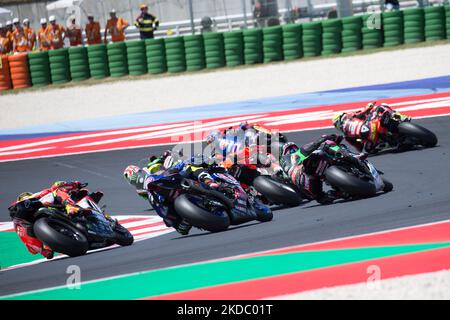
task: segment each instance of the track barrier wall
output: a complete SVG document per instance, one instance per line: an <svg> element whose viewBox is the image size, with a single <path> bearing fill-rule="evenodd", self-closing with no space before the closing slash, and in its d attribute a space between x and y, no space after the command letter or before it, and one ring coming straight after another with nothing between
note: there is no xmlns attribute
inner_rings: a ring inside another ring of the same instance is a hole
<svg viewBox="0 0 450 320"><path fill-rule="evenodd" d="M368 49L396 46L427 41L450 39L450 5L421 8L412 8L399 11L387 12L304 23L234 31L219 33L210 33L125 42L59 49L46 52L35 52L3 56L0 72L0 91L86 80L90 78L101 79L108 77L138 76L152 74L189 72L235 66L293 60L309 57L323 56ZM372 21L379 21L378 25Z"/></svg>

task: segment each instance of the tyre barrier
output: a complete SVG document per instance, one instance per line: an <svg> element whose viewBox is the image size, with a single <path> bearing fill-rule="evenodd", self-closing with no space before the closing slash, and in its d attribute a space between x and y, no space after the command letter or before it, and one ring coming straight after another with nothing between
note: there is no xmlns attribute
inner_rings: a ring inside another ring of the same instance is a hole
<svg viewBox="0 0 450 320"><path fill-rule="evenodd" d="M68 49L69 58L70 72L72 81L81 81L86 80L90 78L89 60L88 58L87 47L72 47Z"/></svg>
<svg viewBox="0 0 450 320"><path fill-rule="evenodd" d="M428 41L438 40L442 40L446 38L446 9L442 6L434 6L432 7L427 7L424 9L425 31L425 40Z"/></svg>
<svg viewBox="0 0 450 320"><path fill-rule="evenodd" d="M294 60L303 57L311 57L356 51L363 49L374 49L428 41L448 39L450 34L450 5L438 6L422 8L410 8L405 10L319 21L300 24L291 24L218 33L211 32L200 35L182 36L115 43L107 45L101 44L85 47L69 48L2 57L2 68L0 72L0 90L63 83L71 81L81 81L89 78L102 79L109 76L120 77L128 74L135 75L168 73L176 73L186 71L198 71L205 68L212 69L226 66L230 67L282 60Z"/></svg>
<svg viewBox="0 0 450 320"><path fill-rule="evenodd" d="M420 8L412 8L410 9L403 10L404 24L404 43L408 44L412 43L416 43L425 41L425 31L424 29L425 25L424 10Z"/></svg>
<svg viewBox="0 0 450 320"><path fill-rule="evenodd" d="M351 52L363 49L362 48L362 33L363 21L361 16L354 16L350 17L342 18L342 52Z"/></svg>
<svg viewBox="0 0 450 320"><path fill-rule="evenodd" d="M184 41L186 64L186 71L198 71L204 69L206 65L204 44L202 35L192 35L188 36L184 36Z"/></svg>
<svg viewBox="0 0 450 320"><path fill-rule="evenodd" d="M28 54L28 62L30 74L31 82L32 86L45 86L51 84L51 77L50 68L49 55L47 51L43 51L41 52L33 52Z"/></svg>
<svg viewBox="0 0 450 320"><path fill-rule="evenodd" d="M370 14L362 16L363 27L362 28L362 49L372 49L379 48L383 46L383 33L381 28L382 22L382 15Z"/></svg>
<svg viewBox="0 0 450 320"><path fill-rule="evenodd" d="M1 61L0 68L0 91L8 90L12 89L12 85L10 72L8 56L4 55L0 56Z"/></svg>
<svg viewBox="0 0 450 320"><path fill-rule="evenodd" d="M262 63L263 61L263 34L262 29L248 29L243 31L244 43L244 61L246 65Z"/></svg>
<svg viewBox="0 0 450 320"><path fill-rule="evenodd" d="M186 71L186 62L184 42L183 37L176 36L178 37L172 37L164 39L165 45L165 54L167 62L167 69L169 73L176 73Z"/></svg>
<svg viewBox="0 0 450 320"><path fill-rule="evenodd" d="M445 8L446 22L446 38L449 39L450 39L450 5L448 5L443 8Z"/></svg>
<svg viewBox="0 0 450 320"><path fill-rule="evenodd" d="M340 53L342 49L342 29L343 31L342 22L340 19L332 19L328 20L324 20L322 23L322 50L321 55L328 55Z"/></svg>
<svg viewBox="0 0 450 320"><path fill-rule="evenodd" d="M146 50L146 43L142 40L138 40L136 41L129 41L124 43L126 44L127 60L129 74L133 76L140 76L148 73L147 57Z"/></svg>
<svg viewBox="0 0 450 320"><path fill-rule="evenodd" d="M224 38L223 33L210 32L203 34L204 45L204 49L206 62L206 69L214 69L224 67L226 63L225 58L225 53Z"/></svg>
<svg viewBox="0 0 450 320"><path fill-rule="evenodd" d="M319 56L322 51L322 22L310 22L303 24L303 34L302 38L303 52L304 57L312 57Z"/></svg>
<svg viewBox="0 0 450 320"><path fill-rule="evenodd" d="M87 46L87 52L89 67L90 74L92 78L97 79L102 79L110 76L108 62L107 46L104 44L96 44L98 45Z"/></svg>
<svg viewBox="0 0 450 320"><path fill-rule="evenodd" d="M121 77L129 74L128 66L126 42L118 42L116 43L112 43L107 45L107 49L109 72L111 77Z"/></svg>
<svg viewBox="0 0 450 320"><path fill-rule="evenodd" d="M53 84L62 84L71 81L70 68L68 49L64 48L62 49L52 50L48 51L49 56L51 79Z"/></svg>
<svg viewBox="0 0 450 320"><path fill-rule="evenodd" d="M382 26L383 31L384 41L383 47L391 47L400 45L404 43L404 31L403 24L404 26L403 15L403 11L393 11L391 12L385 12L382 14L383 28Z"/></svg>
<svg viewBox="0 0 450 320"><path fill-rule="evenodd" d="M283 32L283 52L284 60L288 61L298 59L302 57L303 55L302 32L302 28L303 29L301 24L287 24L282 26Z"/></svg>
<svg viewBox="0 0 450 320"><path fill-rule="evenodd" d="M226 66L229 67L233 67L238 66L244 64L244 39L242 31L234 31L228 32L223 33L224 39L225 54Z"/></svg>
<svg viewBox="0 0 450 320"><path fill-rule="evenodd" d="M279 61L283 60L283 30L281 26L274 26L268 27L263 29L263 45L264 63L275 61Z"/></svg>
<svg viewBox="0 0 450 320"><path fill-rule="evenodd" d="M26 88L31 86L30 76L29 74L28 61L27 54L21 53L22 54L17 54L9 56L8 59L10 74L13 89L21 89Z"/></svg>
<svg viewBox="0 0 450 320"><path fill-rule="evenodd" d="M165 43L164 39L160 38L158 39L149 39L145 40L146 52L148 72L152 74L158 74L162 73L167 72L167 65L165 49Z"/></svg>

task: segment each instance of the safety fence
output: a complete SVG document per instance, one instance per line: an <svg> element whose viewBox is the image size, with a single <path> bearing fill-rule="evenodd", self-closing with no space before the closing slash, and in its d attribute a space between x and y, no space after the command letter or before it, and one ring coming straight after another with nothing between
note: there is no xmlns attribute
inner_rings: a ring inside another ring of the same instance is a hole
<svg viewBox="0 0 450 320"><path fill-rule="evenodd" d="M201 34L114 43L106 45L102 44L85 47L66 48L44 52L36 52L1 57L0 90L18 89L33 86L41 86L86 80L90 78L101 79L108 77L137 76L148 74L191 72L207 69L213 69L296 59L385 47L450 38L450 5L421 8L413 8L400 11L385 12L377 16L373 14L312 22L226 32L214 32Z"/></svg>

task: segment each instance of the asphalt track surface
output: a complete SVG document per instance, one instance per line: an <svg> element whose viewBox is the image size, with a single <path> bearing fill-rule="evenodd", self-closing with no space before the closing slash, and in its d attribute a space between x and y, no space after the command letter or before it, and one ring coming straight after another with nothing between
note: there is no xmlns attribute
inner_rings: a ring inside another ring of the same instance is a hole
<svg viewBox="0 0 450 320"><path fill-rule="evenodd" d="M274 221L267 223L251 223L231 228L225 232L213 234L193 229L189 236L183 237L174 232L155 238L136 243L130 247L113 249L80 257L57 260L17 269L0 272L0 296L15 293L62 285L66 283L68 265L78 265L81 269L81 279L85 281L123 274L215 259L229 256L342 237L442 220L450 219L450 117L438 117L414 121L435 132L439 140L438 147L394 154L390 153L371 157L372 161L394 185L394 191L373 198L355 201L341 202L322 207L315 202L307 203L300 207L278 210L274 212ZM91 189L102 189L105 193L104 201L112 214L153 214L148 207L123 180L122 173L125 166L153 153L159 153L168 147L153 147L148 148L86 154L70 156L2 163L0 167L0 221L8 221L7 207L17 194L26 190L36 191L60 179L89 181ZM330 130L306 131L287 134L290 139L298 143L305 143L315 139L321 134L335 131Z"/></svg>

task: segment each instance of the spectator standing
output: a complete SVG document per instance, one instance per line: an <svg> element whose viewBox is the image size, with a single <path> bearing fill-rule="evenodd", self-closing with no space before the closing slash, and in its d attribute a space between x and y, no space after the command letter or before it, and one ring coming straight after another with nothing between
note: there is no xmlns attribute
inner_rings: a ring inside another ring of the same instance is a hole
<svg viewBox="0 0 450 320"><path fill-rule="evenodd" d="M105 43L107 43L107 38L108 32L111 36L112 42L121 42L125 40L125 30L129 25L129 23L124 19L120 17L117 17L116 11L117 10L113 9L110 12L110 18L107 22L105 29L104 40Z"/></svg>
<svg viewBox="0 0 450 320"><path fill-rule="evenodd" d="M13 24L11 20L8 20L6 23L6 36L8 37L9 41L9 52L12 52L13 50L13 45L14 41L13 36Z"/></svg>
<svg viewBox="0 0 450 320"><path fill-rule="evenodd" d="M10 53L10 40L8 36L7 35L7 30L5 25L4 27L1 23L0 25L0 55L2 54L6 54Z"/></svg>
<svg viewBox="0 0 450 320"><path fill-rule="evenodd" d="M154 32L159 26L159 20L153 15L149 13L148 12L148 6L145 4L141 4L140 7L141 13L137 18L135 24L135 25L139 30L140 34L140 38L141 40L150 39L154 38Z"/></svg>
<svg viewBox="0 0 450 320"><path fill-rule="evenodd" d="M25 31L18 18L14 18L13 21L14 26L13 37L14 52L18 53L21 52L28 52L32 49L29 48L29 44L27 35Z"/></svg>
<svg viewBox="0 0 450 320"><path fill-rule="evenodd" d="M254 5L253 14L254 17L256 21L256 27L265 27L266 18L266 14L265 9L263 5L260 1L256 1Z"/></svg>
<svg viewBox="0 0 450 320"><path fill-rule="evenodd" d="M67 28L67 37L69 38L70 46L73 47L82 45L82 33L81 28L77 23L76 25L76 20L77 19L73 18L71 19L71 23Z"/></svg>
<svg viewBox="0 0 450 320"><path fill-rule="evenodd" d="M87 41L88 45L93 45L102 43L101 42L101 37L100 26L99 22L94 21L94 19L93 15L89 14L88 17L88 23L87 23L85 28Z"/></svg>
<svg viewBox="0 0 450 320"><path fill-rule="evenodd" d="M42 51L46 51L50 50L51 46L51 44L48 38L47 37L47 22L46 18L42 18L40 21L40 25L41 25L40 29L39 29L37 34L39 50Z"/></svg>
<svg viewBox="0 0 450 320"><path fill-rule="evenodd" d="M56 23L56 17L54 16L50 16L49 19L50 24L47 26L46 31L46 37L47 39L50 43L50 49L59 49L64 47L64 40L66 36L66 31L64 27L63 26Z"/></svg>
<svg viewBox="0 0 450 320"><path fill-rule="evenodd" d="M23 22L25 33L27 36L30 51L34 50L36 42L36 34L32 28L30 26L30 20L28 19L24 19Z"/></svg>
<svg viewBox="0 0 450 320"><path fill-rule="evenodd" d="M389 10L387 11L399 10L400 8L400 4L398 0L385 0L385 7Z"/></svg>

